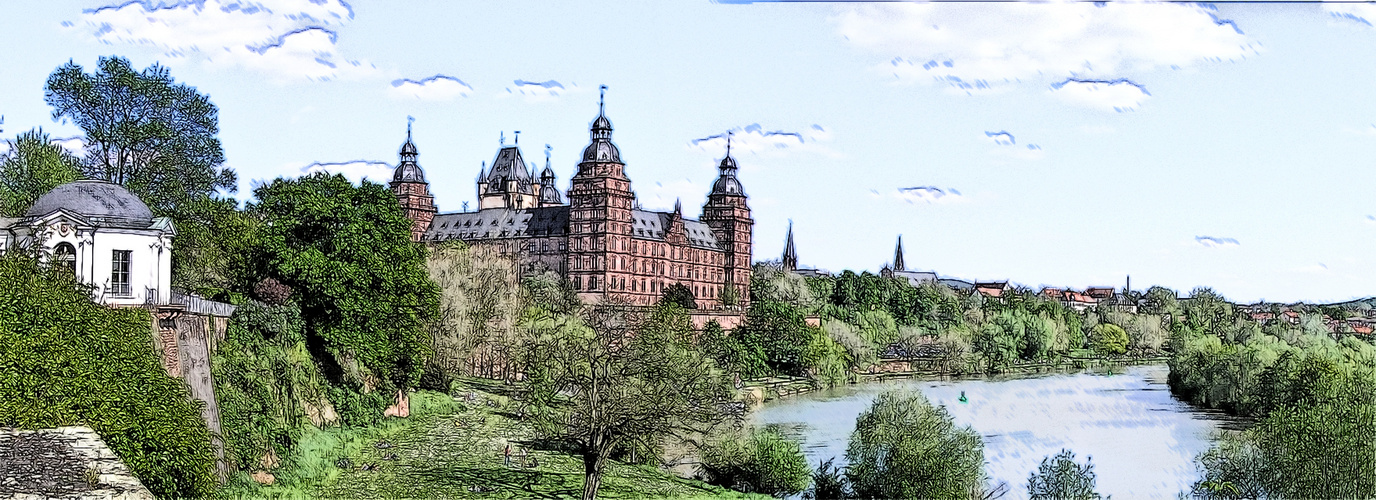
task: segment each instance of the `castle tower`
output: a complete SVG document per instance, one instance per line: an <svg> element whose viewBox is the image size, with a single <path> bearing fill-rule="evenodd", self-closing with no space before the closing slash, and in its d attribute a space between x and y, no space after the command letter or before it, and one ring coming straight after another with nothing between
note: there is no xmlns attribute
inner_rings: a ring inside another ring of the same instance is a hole
<svg viewBox="0 0 1376 500"><path fill-rule="evenodd" d="M400 150L400 162L394 171L394 175L389 187L396 196L406 217L413 221L412 234L413 241L419 241L428 229L437 211L422 170L417 161L418 151L411 137L411 128L408 120L407 138Z"/></svg>
<svg viewBox="0 0 1376 500"><path fill-rule="evenodd" d="M600 98L599 113L590 128L591 143L584 150L577 172L571 180L569 226L569 259L568 274L580 296L587 299L604 296L609 292L618 291L621 278L609 272L608 262L628 256L626 248L632 229L632 211L635 204L635 198L617 148L611 141L612 127L605 115L604 104Z"/></svg>
<svg viewBox="0 0 1376 500"><path fill-rule="evenodd" d="M518 209L536 207L538 203L536 183L520 152L518 145L505 146L503 137L502 143L490 167L478 181L479 209L499 208Z"/></svg>
<svg viewBox="0 0 1376 500"><path fill-rule="evenodd" d="M718 243L725 252L723 267L725 282L723 286L732 289L737 299L736 305L742 308L748 307L753 225L750 208L747 203L747 197L737 177L737 163L730 155L730 134L728 133L726 154L718 166L719 174L704 206L700 220L711 228Z"/></svg>
<svg viewBox="0 0 1376 500"><path fill-rule="evenodd" d="M540 176L538 190L539 202L539 206L555 206L564 204L563 199L555 184L555 175L550 164L550 146L546 144L546 165Z"/></svg>

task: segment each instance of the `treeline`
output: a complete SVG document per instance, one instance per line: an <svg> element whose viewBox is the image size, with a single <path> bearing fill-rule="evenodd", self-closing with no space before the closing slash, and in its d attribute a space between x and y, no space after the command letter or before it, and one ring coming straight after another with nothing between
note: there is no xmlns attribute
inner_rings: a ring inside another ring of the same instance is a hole
<svg viewBox="0 0 1376 500"><path fill-rule="evenodd" d="M957 374L1003 371L1020 362L1056 360L1066 356L1159 355L1169 335L1159 310L1133 313L1108 306L1080 312L1024 288L1012 288L995 298L930 282L914 287L905 280L848 271L834 277L806 277L783 271L776 261L755 264L750 287L751 302L745 323L730 334L713 325L703 334L707 347L717 361L748 378L778 374L810 377L823 386L848 382L855 370L870 368L882 358L938 357L943 370ZM806 317L818 316L821 326L808 326Z"/></svg>
<svg viewBox="0 0 1376 500"><path fill-rule="evenodd" d="M1193 488L1194 495L1205 498L1366 498L1376 495L1376 346L1349 334L1335 339L1323 322L1326 313L1342 318L1346 311L1313 309L1301 315L1298 325L1283 320L1261 324L1209 289L1196 289L1185 302L1164 304L1172 320L1170 385L1174 393L1196 405L1215 408L1255 420L1255 425L1239 435L1228 435L1200 458L1203 477Z"/></svg>

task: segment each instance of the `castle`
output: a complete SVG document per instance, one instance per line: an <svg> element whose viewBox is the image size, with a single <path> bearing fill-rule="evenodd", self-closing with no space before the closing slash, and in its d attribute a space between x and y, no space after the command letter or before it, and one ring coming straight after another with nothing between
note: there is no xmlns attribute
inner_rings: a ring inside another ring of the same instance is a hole
<svg viewBox="0 0 1376 500"><path fill-rule="evenodd" d="M518 146L501 146L490 166L484 165L476 182L479 210L471 212L438 213L417 157L419 153L408 132L390 186L413 225L413 239L427 243L460 240L470 244L491 245L518 259L526 272L549 269L565 277L582 300L594 302L613 298L637 305L649 305L658 301L666 287L681 283L693 292L698 309L744 308L748 306L753 221L729 146L719 165L719 173L697 220L685 218L677 202L672 212L645 211L639 208L617 146L611 141L612 127L599 101L599 113L590 126L591 139L578 164L566 199L555 186L555 177L547 155L545 168L538 175L524 160Z"/></svg>

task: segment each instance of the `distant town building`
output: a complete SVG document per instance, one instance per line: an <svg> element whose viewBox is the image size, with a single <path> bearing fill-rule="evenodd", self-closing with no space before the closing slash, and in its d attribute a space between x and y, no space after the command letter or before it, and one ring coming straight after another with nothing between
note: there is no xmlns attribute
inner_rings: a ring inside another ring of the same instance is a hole
<svg viewBox="0 0 1376 500"><path fill-rule="evenodd" d="M902 244L901 235L899 235L896 243L894 259L891 265L887 264L881 268L880 273L881 277L904 279L912 286L917 286L927 282L934 282L938 280L936 272L908 271L906 268Z"/></svg>
<svg viewBox="0 0 1376 500"><path fill-rule="evenodd" d="M993 297L1001 297L1008 288L1008 281L994 281L992 282L976 282L974 285L974 289L978 292L986 296Z"/></svg>
<svg viewBox="0 0 1376 500"><path fill-rule="evenodd" d="M583 152L566 198L555 188L555 178L547 155L545 169L538 174L525 161L517 144L501 145L490 166L484 164L475 183L479 202L476 212L437 213L417 156L419 151L409 136L402 146L391 187L414 226L413 237L428 244L459 240L472 244L489 245L518 258L527 272L548 268L566 277L582 300L593 300L617 296L632 304L647 305L657 301L666 287L678 283L692 291L700 309L720 307L724 291L732 290L739 308L748 306L753 220L728 143L717 177L697 220L685 217L678 202L670 213L641 210L617 146L611 141L612 126L601 105L590 127L591 140Z"/></svg>
<svg viewBox="0 0 1376 500"><path fill-rule="evenodd" d="M73 272L79 281L92 286L97 302L112 305L164 305L171 300L171 251L176 232L170 218L155 217L147 205L120 185L97 180L80 180L58 186L42 196L19 218L0 218L0 250L22 247L37 249L50 261Z"/></svg>

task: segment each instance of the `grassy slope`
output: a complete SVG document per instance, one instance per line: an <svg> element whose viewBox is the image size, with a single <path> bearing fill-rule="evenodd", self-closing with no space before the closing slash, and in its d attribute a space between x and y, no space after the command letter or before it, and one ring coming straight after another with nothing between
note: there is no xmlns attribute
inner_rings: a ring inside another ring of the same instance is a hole
<svg viewBox="0 0 1376 500"><path fill-rule="evenodd" d="M479 391L475 402L459 402L442 393L423 391L411 395L412 415L407 419L390 418L374 427L306 429L296 452L275 471L276 485L260 486L241 471L219 494L225 498L572 498L581 497L583 476L580 458L545 450L528 450L528 455L539 463L536 468L517 467L519 452L531 436L530 429L500 411L506 398ZM673 476L654 467L612 463L603 479L599 498L648 498L746 497L740 493ZM513 450L513 467L503 466L502 450L509 441ZM346 457L352 466L343 470L336 463ZM376 470L361 470L364 464L376 464ZM376 448L383 441L393 446L389 448Z"/></svg>

